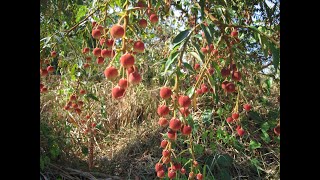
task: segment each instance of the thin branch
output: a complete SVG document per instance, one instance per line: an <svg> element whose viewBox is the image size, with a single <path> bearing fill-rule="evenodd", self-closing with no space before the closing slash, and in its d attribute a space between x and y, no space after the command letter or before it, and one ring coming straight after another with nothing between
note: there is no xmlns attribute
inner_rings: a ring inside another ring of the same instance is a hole
<svg viewBox="0 0 320 180"><path fill-rule="evenodd" d="M85 21L96 12L100 9L99 8L97 9L89 14L89 15L82 20L71 28L69 30L65 31L67 35L76 28L82 23Z"/></svg>

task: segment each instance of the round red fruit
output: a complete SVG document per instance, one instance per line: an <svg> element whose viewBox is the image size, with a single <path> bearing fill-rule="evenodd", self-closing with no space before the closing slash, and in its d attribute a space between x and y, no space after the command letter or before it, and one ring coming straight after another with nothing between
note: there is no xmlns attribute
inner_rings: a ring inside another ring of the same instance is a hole
<svg viewBox="0 0 320 180"><path fill-rule="evenodd" d="M163 99L167 99L171 97L172 93L171 89L167 87L162 87L160 90L160 97Z"/></svg>
<svg viewBox="0 0 320 180"><path fill-rule="evenodd" d="M169 108L165 105L160 105L157 110L158 115L162 117L167 115L168 113L169 115Z"/></svg>
<svg viewBox="0 0 320 180"><path fill-rule="evenodd" d="M151 23L154 24L158 22L158 18L156 14L151 14L149 18Z"/></svg>
<svg viewBox="0 0 320 180"><path fill-rule="evenodd" d="M167 133L169 139L172 140L176 140L177 136L177 133L174 131L170 129L169 130Z"/></svg>
<svg viewBox="0 0 320 180"><path fill-rule="evenodd" d="M134 85L139 84L140 83L142 79L140 74L136 71L132 73L129 75L129 82Z"/></svg>
<svg viewBox="0 0 320 180"><path fill-rule="evenodd" d="M141 41L136 41L133 46L134 51L139 53L143 53L145 48L144 45L145 44Z"/></svg>
<svg viewBox="0 0 320 180"><path fill-rule="evenodd" d="M168 143L168 141L164 139L164 140L161 141L160 146L162 148L166 148L166 147Z"/></svg>
<svg viewBox="0 0 320 180"><path fill-rule="evenodd" d="M128 83L127 79L121 78L118 83L118 84L121 88L126 89L128 87Z"/></svg>
<svg viewBox="0 0 320 180"><path fill-rule="evenodd" d="M181 168L180 171L180 173L184 175L186 172L185 168Z"/></svg>
<svg viewBox="0 0 320 180"><path fill-rule="evenodd" d="M230 75L230 70L225 68L224 68L221 70L221 74L223 78L224 78Z"/></svg>
<svg viewBox="0 0 320 180"><path fill-rule="evenodd" d="M200 63L199 65L198 63L194 65L194 69L197 70L201 69L200 68Z"/></svg>
<svg viewBox="0 0 320 180"><path fill-rule="evenodd" d="M280 125L277 125L274 129L274 133L278 136L280 136Z"/></svg>
<svg viewBox="0 0 320 180"><path fill-rule="evenodd" d="M125 92L125 89L122 88L118 86L117 86L113 88L112 91L112 97L116 99L119 99L123 97Z"/></svg>
<svg viewBox="0 0 320 180"><path fill-rule="evenodd" d="M208 92L208 87L204 84L202 84L201 87L202 93L204 93Z"/></svg>
<svg viewBox="0 0 320 180"><path fill-rule="evenodd" d="M162 117L160 117L158 123L160 126L165 127L169 124L168 120L166 118Z"/></svg>
<svg viewBox="0 0 320 180"><path fill-rule="evenodd" d="M173 178L175 178L176 174L176 172L172 170L171 169L168 173L168 177L172 179Z"/></svg>
<svg viewBox="0 0 320 180"><path fill-rule="evenodd" d="M82 53L85 54L89 53L90 49L88 47L84 47L86 48L83 48Z"/></svg>
<svg viewBox="0 0 320 180"><path fill-rule="evenodd" d="M97 64L101 65L102 64L104 63L104 58L102 57L98 57L97 60Z"/></svg>
<svg viewBox="0 0 320 180"><path fill-rule="evenodd" d="M162 153L163 157L169 157L170 155L170 151L168 150L163 150Z"/></svg>
<svg viewBox="0 0 320 180"><path fill-rule="evenodd" d="M226 91L230 93L235 92L235 85L231 82L227 84L226 87Z"/></svg>
<svg viewBox="0 0 320 180"><path fill-rule="evenodd" d="M121 55L120 61L121 65L126 68L128 68L134 65L135 60L134 56L129 53L126 54L125 53L122 57Z"/></svg>
<svg viewBox="0 0 320 180"><path fill-rule="evenodd" d="M93 55L97 57L99 57L101 54L101 49L99 48L95 48L93 51Z"/></svg>
<svg viewBox="0 0 320 180"><path fill-rule="evenodd" d="M176 118L172 118L169 123L169 128L173 130L173 131L177 131L181 128L181 124L182 125L180 120Z"/></svg>
<svg viewBox="0 0 320 180"><path fill-rule="evenodd" d="M50 73L54 72L54 67L52 66L48 66L47 69L48 72Z"/></svg>
<svg viewBox="0 0 320 180"><path fill-rule="evenodd" d="M233 118L231 117L227 117L226 121L229 123L232 123L233 122Z"/></svg>
<svg viewBox="0 0 320 180"><path fill-rule="evenodd" d="M92 37L95 39L100 39L101 35L101 33L99 29L93 29L92 32Z"/></svg>
<svg viewBox="0 0 320 180"><path fill-rule="evenodd" d="M191 134L192 128L192 127L188 125L184 125L182 130L182 134L187 136L187 135Z"/></svg>
<svg viewBox="0 0 320 180"><path fill-rule="evenodd" d="M113 38L122 38L124 34L124 28L122 26L118 25L113 25L110 30L110 33Z"/></svg>
<svg viewBox="0 0 320 180"><path fill-rule="evenodd" d="M250 111L251 107L251 105L250 104L247 104L243 105L243 107L246 111Z"/></svg>
<svg viewBox="0 0 320 180"><path fill-rule="evenodd" d="M147 26L147 21L145 19L141 19L140 21L139 19L139 26L142 28L146 28Z"/></svg>
<svg viewBox="0 0 320 180"><path fill-rule="evenodd" d="M190 113L189 109L187 108L182 108L184 107L180 108L180 112L182 116L187 117Z"/></svg>
<svg viewBox="0 0 320 180"><path fill-rule="evenodd" d="M107 39L105 43L108 48L111 48L113 46L114 40L112 39Z"/></svg>
<svg viewBox="0 0 320 180"><path fill-rule="evenodd" d="M118 71L115 67L111 66L112 67L107 67L104 72L105 77L110 80L111 80L115 79L118 75Z"/></svg>
<svg viewBox="0 0 320 180"><path fill-rule="evenodd" d="M40 72L41 76L47 76L48 74L48 73L47 69L40 69Z"/></svg>
<svg viewBox="0 0 320 180"><path fill-rule="evenodd" d="M190 106L191 102L191 100L188 96L182 95L183 96L179 96L178 101L178 102L181 107L188 108L186 107Z"/></svg>
<svg viewBox="0 0 320 180"><path fill-rule="evenodd" d="M200 173L198 173L196 177L197 179L198 180L202 180L203 179L203 175Z"/></svg>
<svg viewBox="0 0 320 180"><path fill-rule="evenodd" d="M111 58L114 57L115 53L115 51L113 50L103 49L101 52L101 56L105 58L107 57Z"/></svg>
<svg viewBox="0 0 320 180"><path fill-rule="evenodd" d="M235 81L240 81L242 76L241 77L241 73L238 71L234 71L232 74L232 79Z"/></svg>
<svg viewBox="0 0 320 180"><path fill-rule="evenodd" d="M163 165L160 163L156 163L155 168L156 172L163 170Z"/></svg>
<svg viewBox="0 0 320 180"><path fill-rule="evenodd" d="M233 119L235 120L239 118L239 114L237 113L233 113L232 116Z"/></svg>
<svg viewBox="0 0 320 180"><path fill-rule="evenodd" d="M157 171L157 177L160 178L164 178L165 176L165 171L163 170L159 170L161 171Z"/></svg>

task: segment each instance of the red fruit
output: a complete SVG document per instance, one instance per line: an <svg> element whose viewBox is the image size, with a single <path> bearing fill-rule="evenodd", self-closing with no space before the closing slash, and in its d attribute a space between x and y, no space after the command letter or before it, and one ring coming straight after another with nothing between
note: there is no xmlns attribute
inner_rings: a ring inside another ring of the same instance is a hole
<svg viewBox="0 0 320 180"><path fill-rule="evenodd" d="M199 78L199 75L198 76L197 74L195 78L197 82Z"/></svg>
<svg viewBox="0 0 320 180"><path fill-rule="evenodd" d="M77 95L71 95L69 99L71 100L69 101L75 101L77 97L75 96Z"/></svg>
<svg viewBox="0 0 320 180"><path fill-rule="evenodd" d="M191 100L188 96L182 95L183 96L179 96L178 102L181 107L185 107L186 108L191 104Z"/></svg>
<svg viewBox="0 0 320 180"><path fill-rule="evenodd" d="M78 108L78 104L74 103L72 103L72 108Z"/></svg>
<svg viewBox="0 0 320 180"><path fill-rule="evenodd" d="M181 124L182 125L180 120L176 118L172 118L169 123L169 128L173 130L173 131L177 131L181 128Z"/></svg>
<svg viewBox="0 0 320 180"><path fill-rule="evenodd" d="M239 118L239 114L237 113L233 113L232 116L232 118L236 120L237 119Z"/></svg>
<svg viewBox="0 0 320 180"><path fill-rule="evenodd" d="M197 70L201 69L200 68L200 63L199 65L198 63L194 65L194 69Z"/></svg>
<svg viewBox="0 0 320 180"><path fill-rule="evenodd" d="M207 71L210 75L213 75L214 73L214 68L210 67L209 67Z"/></svg>
<svg viewBox="0 0 320 180"><path fill-rule="evenodd" d="M229 117L225 120L229 123L232 123L233 122L233 118L231 117Z"/></svg>
<svg viewBox="0 0 320 180"><path fill-rule="evenodd" d="M184 175L186 172L187 171L183 168L181 168L180 171L180 173Z"/></svg>
<svg viewBox="0 0 320 180"><path fill-rule="evenodd" d="M80 89L80 94L83 95L87 92L86 91L82 89L81 91Z"/></svg>
<svg viewBox="0 0 320 180"><path fill-rule="evenodd" d="M166 118L162 117L160 117L158 123L160 126L165 127L169 124L168 120Z"/></svg>
<svg viewBox="0 0 320 180"><path fill-rule="evenodd" d="M125 92L125 89L122 88L118 86L117 86L113 88L112 91L112 97L116 99L119 99L123 97Z"/></svg>
<svg viewBox="0 0 320 180"><path fill-rule="evenodd" d="M114 42L114 39L108 39L108 41L107 39L105 43L108 48L112 47Z"/></svg>
<svg viewBox="0 0 320 180"><path fill-rule="evenodd" d="M234 71L232 74L232 79L235 81L240 81L241 79L241 73L237 71Z"/></svg>
<svg viewBox="0 0 320 180"><path fill-rule="evenodd" d="M203 89L197 89L196 92L197 95L201 95L203 93L202 90Z"/></svg>
<svg viewBox="0 0 320 180"><path fill-rule="evenodd" d="M194 176L194 173L192 172L189 173L189 177L191 180Z"/></svg>
<svg viewBox="0 0 320 180"><path fill-rule="evenodd" d="M138 1L136 5L136 7L146 7L146 4L142 1Z"/></svg>
<svg viewBox="0 0 320 180"><path fill-rule="evenodd" d="M80 107L82 107L84 103L83 101L78 101L79 108Z"/></svg>
<svg viewBox="0 0 320 180"><path fill-rule="evenodd" d="M233 71L237 71L237 69L236 64L232 64L232 67Z"/></svg>
<svg viewBox="0 0 320 180"><path fill-rule="evenodd" d="M163 170L159 170L161 171L157 171L157 177L160 178L164 178L165 176L165 171Z"/></svg>
<svg viewBox="0 0 320 180"><path fill-rule="evenodd" d="M167 87L162 87L160 90L160 97L163 99L167 99L171 97L172 93L171 89Z"/></svg>
<svg viewBox="0 0 320 180"><path fill-rule="evenodd" d="M69 110L70 108L70 106L66 105L64 107L65 110Z"/></svg>
<svg viewBox="0 0 320 180"><path fill-rule="evenodd" d="M41 90L44 86L41 82L40 84L40 88Z"/></svg>
<svg viewBox="0 0 320 180"><path fill-rule="evenodd" d="M156 163L155 168L156 172L163 170L163 165L160 163Z"/></svg>
<svg viewBox="0 0 320 180"><path fill-rule="evenodd" d="M172 167L172 170L176 171L180 170L182 166L181 165L180 163L174 163Z"/></svg>
<svg viewBox="0 0 320 180"><path fill-rule="evenodd" d="M104 45L106 40L103 38L101 38L99 42L102 47Z"/></svg>
<svg viewBox="0 0 320 180"><path fill-rule="evenodd" d="M94 28L97 24L94 20L92 23L92 27Z"/></svg>
<svg viewBox="0 0 320 180"><path fill-rule="evenodd" d="M154 24L158 22L158 18L156 14L151 14L149 18L151 23Z"/></svg>
<svg viewBox="0 0 320 180"><path fill-rule="evenodd" d="M236 129L239 136L243 136L245 132L242 128L241 126L237 126L237 129Z"/></svg>
<svg viewBox="0 0 320 180"><path fill-rule="evenodd" d="M203 179L203 175L200 173L198 173L196 177L197 179L198 180L202 180Z"/></svg>
<svg viewBox="0 0 320 180"><path fill-rule="evenodd" d="M171 178L175 178L176 174L176 172L172 170L168 171L168 177Z"/></svg>
<svg viewBox="0 0 320 180"><path fill-rule="evenodd" d="M246 111L250 111L251 107L251 105L250 104L247 104L243 105L243 107Z"/></svg>
<svg viewBox="0 0 320 180"><path fill-rule="evenodd" d="M68 101L67 106L71 106L72 105L72 101L70 101L72 100Z"/></svg>
<svg viewBox="0 0 320 180"><path fill-rule="evenodd" d="M56 51L51 51L51 55L54 59L57 55Z"/></svg>
<svg viewBox="0 0 320 180"><path fill-rule="evenodd" d="M182 116L183 115L185 117L187 117L190 113L189 109L187 108L182 108L184 107L180 108L180 112Z"/></svg>
<svg viewBox="0 0 320 180"><path fill-rule="evenodd" d="M163 157L169 157L170 155L170 151L168 150L163 150L162 153Z"/></svg>
<svg viewBox="0 0 320 180"><path fill-rule="evenodd" d="M226 91L230 93L235 92L235 85L231 82L227 84L226 87Z"/></svg>
<svg viewBox="0 0 320 180"><path fill-rule="evenodd" d="M122 26L118 25L113 25L110 30L110 33L113 38L122 38L124 34L124 30Z"/></svg>
<svg viewBox="0 0 320 180"><path fill-rule="evenodd" d="M89 119L90 117L90 115L88 113L86 116L86 119Z"/></svg>
<svg viewBox="0 0 320 180"><path fill-rule="evenodd" d="M144 45L145 44L141 41L136 41L133 46L134 51L139 53L143 53L145 48Z"/></svg>
<svg viewBox="0 0 320 180"><path fill-rule="evenodd" d="M201 87L202 93L204 93L208 92L208 87L204 84L202 84Z"/></svg>
<svg viewBox="0 0 320 180"><path fill-rule="evenodd" d="M230 70L225 68L224 68L221 70L221 74L223 78L224 78L230 75Z"/></svg>
<svg viewBox="0 0 320 180"><path fill-rule="evenodd" d="M135 71L134 66L129 67L131 68L127 68L127 73L130 74L134 72Z"/></svg>
<svg viewBox="0 0 320 180"><path fill-rule="evenodd" d="M127 53L120 57L120 62L123 67L128 68L134 65L135 60L134 56L133 56L129 53Z"/></svg>
<svg viewBox="0 0 320 180"><path fill-rule="evenodd" d="M104 58L102 57L98 57L97 60L97 64L99 64L99 65L104 63Z"/></svg>
<svg viewBox="0 0 320 180"><path fill-rule="evenodd" d="M97 127L96 126L96 123L92 123L91 126L93 128Z"/></svg>
<svg viewBox="0 0 320 180"><path fill-rule="evenodd" d="M128 87L128 83L127 79L122 78L122 79L119 80L118 84L121 88L126 89Z"/></svg>
<svg viewBox="0 0 320 180"><path fill-rule="evenodd" d="M104 31L104 27L100 25L98 25L96 29L99 29L102 34Z"/></svg>
<svg viewBox="0 0 320 180"><path fill-rule="evenodd" d="M87 58L86 56L86 61L89 62L93 59L92 58L88 56Z"/></svg>
<svg viewBox="0 0 320 180"><path fill-rule="evenodd" d="M202 47L201 50L202 53L204 54L208 53L208 49L204 47Z"/></svg>
<svg viewBox="0 0 320 180"><path fill-rule="evenodd" d="M136 71L132 73L129 75L129 82L134 85L139 84L141 81L142 80L140 74Z"/></svg>
<svg viewBox="0 0 320 180"><path fill-rule="evenodd" d="M182 131L181 131L183 135L187 135L186 136L190 134L191 134L192 128L192 127L188 125L184 125Z"/></svg>
<svg viewBox="0 0 320 180"><path fill-rule="evenodd" d="M89 63L85 63L83 66L84 68L88 68L90 66Z"/></svg>
<svg viewBox="0 0 320 180"><path fill-rule="evenodd" d="M211 53L214 55L217 55L218 54L218 50L214 49L214 51L213 49Z"/></svg>
<svg viewBox="0 0 320 180"><path fill-rule="evenodd" d="M160 146L162 148L166 148L168 141L166 140L162 140Z"/></svg>
<svg viewBox="0 0 320 180"><path fill-rule="evenodd" d="M280 125L277 125L274 129L274 133L278 136L280 135Z"/></svg>
<svg viewBox="0 0 320 180"><path fill-rule="evenodd" d="M223 83L222 81L222 89L226 90L226 86L229 82L228 81L224 81Z"/></svg>
<svg viewBox="0 0 320 180"><path fill-rule="evenodd" d="M47 69L40 69L40 72L41 76L47 76L48 74L48 73Z"/></svg>
<svg viewBox="0 0 320 180"><path fill-rule="evenodd" d="M165 105L160 105L157 110L158 115L162 117L167 115L168 113L169 115L169 108Z"/></svg>
<svg viewBox="0 0 320 180"><path fill-rule="evenodd" d="M82 111L80 110L82 109L76 108L75 111L78 115L80 115Z"/></svg>
<svg viewBox="0 0 320 180"><path fill-rule="evenodd" d="M99 48L95 48L93 51L93 55L97 57L99 57L101 54L101 49Z"/></svg>
<svg viewBox="0 0 320 180"><path fill-rule="evenodd" d="M93 29L92 32L92 37L95 39L100 39L101 35L101 33L99 29Z"/></svg>
<svg viewBox="0 0 320 180"><path fill-rule="evenodd" d="M174 131L170 129L169 130L167 133L169 139L172 140L176 140L177 136L177 133Z"/></svg>
<svg viewBox="0 0 320 180"><path fill-rule="evenodd" d="M47 69L48 72L50 73L54 72L54 67L52 66L48 66Z"/></svg>
<svg viewBox="0 0 320 180"><path fill-rule="evenodd" d="M145 19L141 19L139 22L139 26L142 28L146 28L147 26L147 21Z"/></svg>
<svg viewBox="0 0 320 180"><path fill-rule="evenodd" d="M238 35L238 34L237 30L233 30L231 33L232 38L233 37L237 37Z"/></svg>
<svg viewBox="0 0 320 180"><path fill-rule="evenodd" d="M168 164L171 160L170 157L164 157L163 156L162 161L164 164Z"/></svg>
<svg viewBox="0 0 320 180"><path fill-rule="evenodd" d="M82 53L85 54L89 53L90 49L88 47L84 47L86 48L83 48Z"/></svg>
<svg viewBox="0 0 320 180"><path fill-rule="evenodd" d="M193 166L196 167L198 166L198 162L197 161L193 161Z"/></svg>
<svg viewBox="0 0 320 180"><path fill-rule="evenodd" d="M110 80L111 80L115 79L118 75L118 71L115 67L111 66L112 67L107 67L104 72L105 77Z"/></svg>
<svg viewBox="0 0 320 180"><path fill-rule="evenodd" d="M49 91L48 90L46 87L43 87L40 91L41 93L45 93Z"/></svg>
<svg viewBox="0 0 320 180"><path fill-rule="evenodd" d="M101 52L101 56L105 58L107 57L111 58L114 57L115 53L115 51L113 50L103 49Z"/></svg>

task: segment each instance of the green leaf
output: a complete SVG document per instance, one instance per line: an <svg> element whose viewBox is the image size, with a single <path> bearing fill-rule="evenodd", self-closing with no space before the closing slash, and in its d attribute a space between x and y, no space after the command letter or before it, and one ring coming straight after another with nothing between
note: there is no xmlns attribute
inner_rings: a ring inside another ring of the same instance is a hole
<svg viewBox="0 0 320 180"><path fill-rule="evenodd" d="M164 72L165 74L173 62L175 62L176 58L177 59L179 52L173 52L170 56L168 60L167 59L165 66L165 70Z"/></svg>
<svg viewBox="0 0 320 180"><path fill-rule="evenodd" d="M191 97L194 93L195 89L194 85L193 87L192 85L186 92L187 96Z"/></svg>
<svg viewBox="0 0 320 180"><path fill-rule="evenodd" d="M190 52L191 55L195 57L198 61L202 62L203 65L203 62L199 55L200 54L198 54L195 52Z"/></svg>
<svg viewBox="0 0 320 180"><path fill-rule="evenodd" d="M270 90L271 86L272 86L272 82L273 82L272 78L270 78L266 80L266 84L268 89Z"/></svg>
<svg viewBox="0 0 320 180"><path fill-rule="evenodd" d="M75 73L77 68L78 68L78 65L76 64L75 63L71 69L70 76L71 74L71 80L75 81L76 79Z"/></svg>
<svg viewBox="0 0 320 180"><path fill-rule="evenodd" d="M271 140L269 135L266 131L262 130L262 134L263 132L261 139L263 139L263 141L266 141L264 142L269 143Z"/></svg>
<svg viewBox="0 0 320 180"><path fill-rule="evenodd" d="M183 62L183 66L194 73L195 73L194 69L192 67L189 63Z"/></svg>
<svg viewBox="0 0 320 180"><path fill-rule="evenodd" d="M200 24L201 27L204 32L206 39L208 43L208 44L212 44L212 38L208 31L207 30L206 26L202 24Z"/></svg>
<svg viewBox="0 0 320 180"><path fill-rule="evenodd" d="M84 17L86 14L88 10L87 6L83 5L79 5L78 8L79 6L78 11L76 17L76 23L80 21L82 17Z"/></svg>
<svg viewBox="0 0 320 180"><path fill-rule="evenodd" d="M173 39L172 43L173 47L177 46L179 44L189 35L190 31L188 28L187 30L185 30L181 32Z"/></svg>
<svg viewBox="0 0 320 180"><path fill-rule="evenodd" d="M261 144L260 143L253 140L250 140L250 144L249 145L250 149L252 149L253 150L261 147Z"/></svg>
<svg viewBox="0 0 320 180"><path fill-rule="evenodd" d="M88 98L86 99L90 98L96 101L100 101L99 100L96 96L93 95L95 94L90 93L89 94L85 94L85 98Z"/></svg>
<svg viewBox="0 0 320 180"><path fill-rule="evenodd" d="M88 148L84 146L83 146L81 150L82 150L82 152L86 157L88 154Z"/></svg>
<svg viewBox="0 0 320 180"><path fill-rule="evenodd" d="M270 48L272 52L273 60L273 65L275 69L276 73L279 65L280 59L280 49L275 47L275 46L274 44L270 44Z"/></svg>
<svg viewBox="0 0 320 180"><path fill-rule="evenodd" d="M262 120L260 116L257 112L251 111L248 112L248 113L250 117L254 120L258 122L262 122Z"/></svg>
<svg viewBox="0 0 320 180"><path fill-rule="evenodd" d="M210 123L212 118L212 114L211 110L207 109L202 113L202 121L205 123Z"/></svg>
<svg viewBox="0 0 320 180"><path fill-rule="evenodd" d="M268 131L270 127L271 126L267 123L269 122L266 122L261 125L261 129L264 131Z"/></svg>
<svg viewBox="0 0 320 180"><path fill-rule="evenodd" d="M218 165L225 168L231 167L233 162L233 158L231 157L227 154L222 154L224 155L218 155L217 160Z"/></svg>

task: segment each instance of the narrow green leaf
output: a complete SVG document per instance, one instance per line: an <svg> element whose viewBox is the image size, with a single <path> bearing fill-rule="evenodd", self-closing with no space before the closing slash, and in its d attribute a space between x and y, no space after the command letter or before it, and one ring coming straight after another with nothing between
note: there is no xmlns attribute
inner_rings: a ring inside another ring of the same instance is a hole
<svg viewBox="0 0 320 180"><path fill-rule="evenodd" d="M179 52L173 52L170 56L168 60L167 59L165 66L165 70L164 72L165 74L173 62L175 62L176 58L177 59Z"/></svg>
<svg viewBox="0 0 320 180"><path fill-rule="evenodd" d="M173 39L172 43L173 47L174 47L179 44L189 35L190 31L188 28L187 30L185 30L181 32Z"/></svg>
<svg viewBox="0 0 320 180"><path fill-rule="evenodd" d="M100 101L99 100L96 96L93 95L95 94L90 93L88 94L87 95L86 93L85 98L89 99L87 98L90 98L96 101Z"/></svg>
<svg viewBox="0 0 320 180"><path fill-rule="evenodd" d="M201 27L204 32L206 39L208 43L208 44L212 44L212 38L208 31L207 30L206 26L202 24L200 24Z"/></svg>
<svg viewBox="0 0 320 180"><path fill-rule="evenodd" d="M79 7L76 17L76 23L80 21L82 17L84 17L86 14L88 10L87 6L83 5L79 5L78 7Z"/></svg>
<svg viewBox="0 0 320 180"><path fill-rule="evenodd" d="M199 55L200 54L198 54L195 52L190 52L191 55L195 57L198 61L202 62L203 65L203 62Z"/></svg>
<svg viewBox="0 0 320 180"><path fill-rule="evenodd" d="M193 43L193 45L196 49L200 58L200 60L201 66L203 63L203 59L206 57L201 53L200 48L201 47L197 44Z"/></svg>
<svg viewBox="0 0 320 180"><path fill-rule="evenodd" d="M261 147L261 144L260 143L253 140L250 140L250 144L249 145L250 149L252 149L253 150Z"/></svg>
<svg viewBox="0 0 320 180"><path fill-rule="evenodd" d="M195 73L194 69L192 67L189 63L183 62L183 66L194 73Z"/></svg>
<svg viewBox="0 0 320 180"><path fill-rule="evenodd" d="M191 86L186 92L186 93L190 98L194 93L195 90L194 86Z"/></svg>
<svg viewBox="0 0 320 180"><path fill-rule="evenodd" d="M279 67L280 57L280 49L275 47L275 46L274 44L270 44L270 48L272 52L273 60L273 65L277 73L278 65Z"/></svg>

